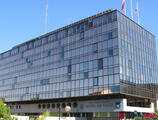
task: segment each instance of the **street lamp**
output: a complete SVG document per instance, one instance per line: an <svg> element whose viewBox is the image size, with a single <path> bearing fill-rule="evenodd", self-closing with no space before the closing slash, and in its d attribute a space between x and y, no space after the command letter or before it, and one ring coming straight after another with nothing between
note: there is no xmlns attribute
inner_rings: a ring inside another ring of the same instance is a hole
<svg viewBox="0 0 158 120"><path fill-rule="evenodd" d="M67 113L71 111L71 107L67 105L64 109ZM61 109L59 105L59 120L60 120L60 119L61 115L60 117ZM70 117L70 114L69 115Z"/></svg>
<svg viewBox="0 0 158 120"><path fill-rule="evenodd" d="M71 111L71 107L70 106L66 106L65 109L66 112L70 112Z"/></svg>
<svg viewBox="0 0 158 120"><path fill-rule="evenodd" d="M66 106L65 109L65 110L67 113L71 111L71 107L70 106ZM70 113L69 116L70 118Z"/></svg>

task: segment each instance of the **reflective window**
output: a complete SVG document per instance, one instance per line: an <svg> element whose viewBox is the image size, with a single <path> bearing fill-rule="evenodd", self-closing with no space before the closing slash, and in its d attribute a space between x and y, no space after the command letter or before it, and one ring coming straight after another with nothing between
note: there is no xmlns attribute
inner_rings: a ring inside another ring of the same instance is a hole
<svg viewBox="0 0 158 120"><path fill-rule="evenodd" d="M93 86L98 86L98 77L94 77L96 78L93 78Z"/></svg>
<svg viewBox="0 0 158 120"><path fill-rule="evenodd" d="M41 80L40 83L41 85L45 85L50 83L50 79L43 79L45 80Z"/></svg>
<svg viewBox="0 0 158 120"><path fill-rule="evenodd" d="M89 75L88 72L84 72L84 79L88 79Z"/></svg>
<svg viewBox="0 0 158 120"><path fill-rule="evenodd" d="M80 39L84 39L84 32L81 32L80 35Z"/></svg>
<svg viewBox="0 0 158 120"><path fill-rule="evenodd" d="M103 58L99 59L98 60L98 69L103 69Z"/></svg>
<svg viewBox="0 0 158 120"><path fill-rule="evenodd" d="M68 73L71 73L71 65L68 65Z"/></svg>
<svg viewBox="0 0 158 120"><path fill-rule="evenodd" d="M98 43L94 43L96 44L93 44L92 48L94 53L97 53L98 51Z"/></svg>
<svg viewBox="0 0 158 120"><path fill-rule="evenodd" d="M88 65L89 67L88 62L84 62L83 64L84 66L84 70L88 70Z"/></svg>
<svg viewBox="0 0 158 120"><path fill-rule="evenodd" d="M111 32L109 33L108 34L108 39L112 39L113 37L113 33Z"/></svg>
<svg viewBox="0 0 158 120"><path fill-rule="evenodd" d="M72 78L72 77L73 76L69 75L67 77L69 82Z"/></svg>
<svg viewBox="0 0 158 120"><path fill-rule="evenodd" d="M64 59L64 45L61 49L61 58Z"/></svg>
<svg viewBox="0 0 158 120"><path fill-rule="evenodd" d="M93 21L91 20L89 21L88 22L88 27L89 29L93 27Z"/></svg>
<svg viewBox="0 0 158 120"><path fill-rule="evenodd" d="M25 90L25 94L29 94L29 87L26 87Z"/></svg>
<svg viewBox="0 0 158 120"><path fill-rule="evenodd" d="M108 55L111 56L113 55L113 49L109 49L108 51Z"/></svg>

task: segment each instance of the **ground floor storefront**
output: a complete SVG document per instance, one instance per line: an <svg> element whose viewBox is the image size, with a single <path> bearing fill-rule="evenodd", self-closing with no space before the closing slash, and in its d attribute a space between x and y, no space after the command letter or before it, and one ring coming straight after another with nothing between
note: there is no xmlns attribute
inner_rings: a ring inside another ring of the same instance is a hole
<svg viewBox="0 0 158 120"><path fill-rule="evenodd" d="M15 102L13 103L8 103L8 106L12 107L11 108L11 112L12 114L21 115L26 115L32 117L37 117L43 113L43 112L48 111L53 115L51 116L70 117L74 117L87 118L87 120L101 120L106 118L106 120L113 120L122 118L127 118L129 119L137 117L151 117L152 115L155 111L154 103L153 101L149 99L143 98L129 97L131 98L125 97L112 96L108 97L98 96L95 99L92 95L92 97L84 99L83 98L69 99L50 100L34 101L30 102L28 101L20 103Z"/></svg>

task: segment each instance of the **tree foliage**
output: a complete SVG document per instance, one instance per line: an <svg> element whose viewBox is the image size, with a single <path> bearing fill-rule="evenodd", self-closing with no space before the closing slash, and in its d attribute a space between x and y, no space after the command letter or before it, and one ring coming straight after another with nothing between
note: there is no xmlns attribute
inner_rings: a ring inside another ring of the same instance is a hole
<svg viewBox="0 0 158 120"><path fill-rule="evenodd" d="M153 114L155 114L155 118L154 116L153 120L158 120L158 111L157 111Z"/></svg>
<svg viewBox="0 0 158 120"><path fill-rule="evenodd" d="M38 120L45 120L47 118L45 117L51 116L51 113L48 111L44 112L41 116L38 116L40 117L36 119Z"/></svg>
<svg viewBox="0 0 158 120"><path fill-rule="evenodd" d="M5 105L3 101L3 100L0 99L0 120L13 120L11 117L10 111L9 107L5 106Z"/></svg>

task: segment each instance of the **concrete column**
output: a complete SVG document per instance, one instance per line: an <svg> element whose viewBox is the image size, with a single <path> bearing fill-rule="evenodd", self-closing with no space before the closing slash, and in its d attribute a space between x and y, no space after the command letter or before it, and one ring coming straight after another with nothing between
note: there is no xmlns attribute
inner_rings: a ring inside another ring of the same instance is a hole
<svg viewBox="0 0 158 120"><path fill-rule="evenodd" d="M93 113L93 117L96 117L96 113L94 111Z"/></svg>
<svg viewBox="0 0 158 120"><path fill-rule="evenodd" d="M158 100L156 100L156 110L158 110Z"/></svg>

